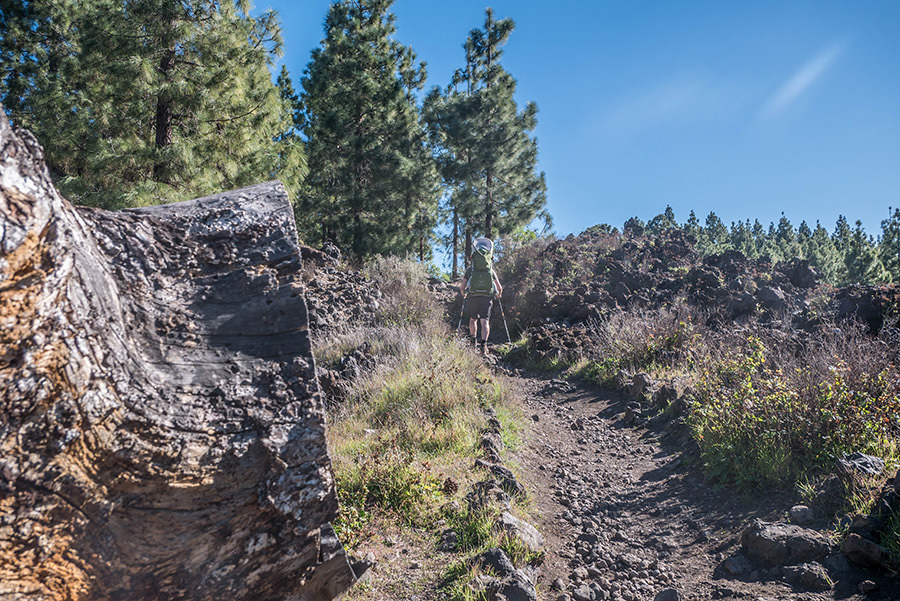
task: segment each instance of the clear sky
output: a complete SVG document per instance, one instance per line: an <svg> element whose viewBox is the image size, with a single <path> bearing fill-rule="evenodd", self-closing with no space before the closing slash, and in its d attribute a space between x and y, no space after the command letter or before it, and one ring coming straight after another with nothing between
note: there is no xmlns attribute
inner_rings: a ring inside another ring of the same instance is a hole
<svg viewBox="0 0 900 601"><path fill-rule="evenodd" d="M555 2L515 0L477 1L396 0L397 41L411 46L428 66L428 87L447 85L453 70L464 64L462 45L471 29L483 25L485 7L492 6L497 18L511 17L517 23L501 61L518 82L517 100L537 102L540 169L546 172L550 212L560 237L602 222L620 226L631 215L648 220L670 204L681 223L693 209L701 220L712 210L726 222L757 218L765 225L785 214L796 227L804 219L813 227L817 219L831 231L839 214L861 220L869 233L877 234L890 206L900 207L900 2L893 0L827 1L667 1L559 0ZM256 10L274 8L282 15L284 59L297 88L312 51L324 37L323 26L328 0L256 0Z"/></svg>

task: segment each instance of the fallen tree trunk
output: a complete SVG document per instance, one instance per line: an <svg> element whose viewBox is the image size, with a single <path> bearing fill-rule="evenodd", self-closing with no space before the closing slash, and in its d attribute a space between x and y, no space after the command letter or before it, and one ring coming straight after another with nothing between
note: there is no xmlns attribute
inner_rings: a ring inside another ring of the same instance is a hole
<svg viewBox="0 0 900 601"><path fill-rule="evenodd" d="M300 260L292 211L282 184L273 182L183 203L115 212L73 207L53 189L39 146L29 132L14 132L0 110L0 523L0 598L7 600L329 600L355 581L352 570L328 523L336 516L337 502L325 437L324 417L308 335L306 307L298 275Z"/></svg>

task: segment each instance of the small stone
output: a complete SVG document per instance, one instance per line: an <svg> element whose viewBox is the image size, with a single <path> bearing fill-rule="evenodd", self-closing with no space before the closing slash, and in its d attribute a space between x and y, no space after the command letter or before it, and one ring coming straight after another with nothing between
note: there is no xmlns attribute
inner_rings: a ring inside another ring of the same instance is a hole
<svg viewBox="0 0 900 601"><path fill-rule="evenodd" d="M677 590L670 588L669 589L665 589L656 594L653 601L680 601L681 597Z"/></svg>
<svg viewBox="0 0 900 601"><path fill-rule="evenodd" d="M585 566L578 566L573 572L574 580L578 581L582 581L588 578L588 572Z"/></svg>
<svg viewBox="0 0 900 601"><path fill-rule="evenodd" d="M866 579L859 583L858 588L859 592L863 594L869 594L877 589L877 585L874 581Z"/></svg>
<svg viewBox="0 0 900 601"><path fill-rule="evenodd" d="M742 555L736 555L726 559L724 563L724 568L731 576L740 576L748 572L752 569L752 565L748 559Z"/></svg>
<svg viewBox="0 0 900 601"><path fill-rule="evenodd" d="M447 529L441 535L441 540L438 546L438 550L444 552L453 552L458 548L459 542L458 534L455 530Z"/></svg>
<svg viewBox="0 0 900 601"><path fill-rule="evenodd" d="M790 513L791 521L799 525L806 525L811 524L814 520L814 514L812 509L804 505L796 505L790 509Z"/></svg>
<svg viewBox="0 0 900 601"><path fill-rule="evenodd" d="M576 601L593 601L594 597L594 594L591 588L586 584L582 584L573 591L572 596Z"/></svg>
<svg viewBox="0 0 900 601"><path fill-rule="evenodd" d="M565 582L560 578L556 578L551 584L550 589L553 591L563 591L565 588Z"/></svg>

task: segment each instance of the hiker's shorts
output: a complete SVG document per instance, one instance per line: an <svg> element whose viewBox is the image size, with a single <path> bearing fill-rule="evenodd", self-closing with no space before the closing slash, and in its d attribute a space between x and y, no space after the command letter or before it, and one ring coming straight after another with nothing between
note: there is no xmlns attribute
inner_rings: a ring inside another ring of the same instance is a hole
<svg viewBox="0 0 900 601"><path fill-rule="evenodd" d="M471 319L489 319L492 305L492 298L488 296L469 296L468 303L469 315Z"/></svg>

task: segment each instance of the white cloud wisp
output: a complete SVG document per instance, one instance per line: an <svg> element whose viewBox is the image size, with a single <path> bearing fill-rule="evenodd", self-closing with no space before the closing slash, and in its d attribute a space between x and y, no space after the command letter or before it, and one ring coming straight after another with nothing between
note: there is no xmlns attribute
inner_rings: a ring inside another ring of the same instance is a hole
<svg viewBox="0 0 900 601"><path fill-rule="evenodd" d="M785 110L805 92L811 87L829 70L843 53L845 49L845 45L841 43L835 43L821 51L799 69L772 94L763 106L760 113L760 118L773 118Z"/></svg>

